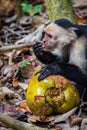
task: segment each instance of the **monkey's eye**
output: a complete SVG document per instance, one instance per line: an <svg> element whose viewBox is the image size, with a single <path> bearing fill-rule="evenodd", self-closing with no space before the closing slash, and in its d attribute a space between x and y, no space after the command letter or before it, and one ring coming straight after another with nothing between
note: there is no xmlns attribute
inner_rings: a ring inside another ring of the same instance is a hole
<svg viewBox="0 0 87 130"><path fill-rule="evenodd" d="M53 36L51 34L47 34L48 36L48 37L52 38Z"/></svg>

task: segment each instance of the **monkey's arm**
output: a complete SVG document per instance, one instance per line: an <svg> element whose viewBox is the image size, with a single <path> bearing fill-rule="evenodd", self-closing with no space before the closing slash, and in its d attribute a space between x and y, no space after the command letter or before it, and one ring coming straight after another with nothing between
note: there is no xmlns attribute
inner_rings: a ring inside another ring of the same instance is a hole
<svg viewBox="0 0 87 130"><path fill-rule="evenodd" d="M62 70L62 73L64 73L60 75L64 76L70 80L82 85L87 85L87 75L80 70L80 68L74 65L68 64L59 64L59 66Z"/></svg>
<svg viewBox="0 0 87 130"><path fill-rule="evenodd" d="M50 52L46 51L44 51L41 43L40 42L36 42L36 43L33 47L34 52L36 56L41 62L45 64L49 64L55 62L56 61L60 61L60 58L58 56L54 55Z"/></svg>
<svg viewBox="0 0 87 130"><path fill-rule="evenodd" d="M67 78L70 80L75 82L79 84L86 85L87 85L87 75L82 72L77 66L65 63L59 63L55 62L55 63L47 65L43 67L42 68L39 72L40 74L39 78L38 79L38 80L42 80L43 79L49 75L53 74L58 75L58 74Z"/></svg>
<svg viewBox="0 0 87 130"><path fill-rule="evenodd" d="M81 71L77 66L69 64L57 63L58 62L51 64L50 64L43 67L42 68L38 73L37 71L37 74L40 73L40 76L38 78L39 81L43 79L52 74L59 75L63 76L72 81L76 82L77 85L76 86L79 92L80 96L85 101L87 101L87 75L86 75L82 72Z"/></svg>

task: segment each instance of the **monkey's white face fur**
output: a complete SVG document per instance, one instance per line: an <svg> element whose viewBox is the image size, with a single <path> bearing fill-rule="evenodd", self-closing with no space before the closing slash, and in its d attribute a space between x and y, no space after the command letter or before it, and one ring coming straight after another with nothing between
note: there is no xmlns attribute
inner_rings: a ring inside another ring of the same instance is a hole
<svg viewBox="0 0 87 130"><path fill-rule="evenodd" d="M49 24L44 30L45 34L45 35L43 39L42 40L43 47L48 50L52 50L56 48L57 46L57 48L61 48L67 45L68 44L69 44L74 41L75 41L77 37L75 33L72 28L70 28L67 30L59 26L54 23Z"/></svg>

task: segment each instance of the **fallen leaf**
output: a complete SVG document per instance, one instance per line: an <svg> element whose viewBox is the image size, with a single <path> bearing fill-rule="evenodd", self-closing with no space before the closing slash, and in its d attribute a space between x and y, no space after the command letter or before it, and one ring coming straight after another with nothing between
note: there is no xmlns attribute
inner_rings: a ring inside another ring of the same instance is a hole
<svg viewBox="0 0 87 130"><path fill-rule="evenodd" d="M18 82L14 77L12 82L13 86L13 87L17 88L18 86Z"/></svg>

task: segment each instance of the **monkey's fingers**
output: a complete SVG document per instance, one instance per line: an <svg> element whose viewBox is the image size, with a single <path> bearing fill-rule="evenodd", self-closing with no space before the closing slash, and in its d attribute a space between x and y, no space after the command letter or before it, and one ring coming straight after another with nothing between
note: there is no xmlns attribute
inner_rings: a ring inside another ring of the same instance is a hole
<svg viewBox="0 0 87 130"><path fill-rule="evenodd" d="M42 50L43 48L41 44L42 43L37 42L39 43L36 43L33 47L34 52L37 56L38 55L42 54Z"/></svg>
<svg viewBox="0 0 87 130"><path fill-rule="evenodd" d="M36 42L36 45L35 43L33 47L36 51L36 49L41 48L42 48L42 46L41 42Z"/></svg>
<svg viewBox="0 0 87 130"><path fill-rule="evenodd" d="M46 71L40 71L40 76L38 78L39 82L40 81L44 79L50 75L51 73L51 71L47 69Z"/></svg>
<svg viewBox="0 0 87 130"><path fill-rule="evenodd" d="M43 72L45 68L46 70L47 66L45 66L41 68L41 70L34 74L36 75Z"/></svg>

